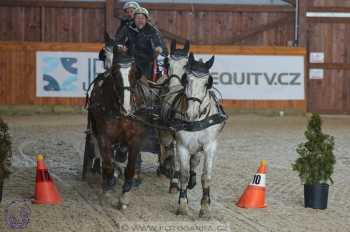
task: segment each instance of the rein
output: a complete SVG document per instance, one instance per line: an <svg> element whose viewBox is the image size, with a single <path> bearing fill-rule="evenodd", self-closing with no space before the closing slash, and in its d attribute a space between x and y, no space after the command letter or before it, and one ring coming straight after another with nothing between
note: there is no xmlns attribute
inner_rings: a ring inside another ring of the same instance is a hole
<svg viewBox="0 0 350 232"><path fill-rule="evenodd" d="M83 107L87 108L89 104L90 99L89 92L92 86L95 86L96 82L105 78L114 78L111 71L113 66L108 70L103 73L99 74L90 84L86 92L86 97L85 106ZM117 102L121 111L125 113L127 112L122 103L122 101L121 103L119 98ZM120 89L122 89L124 93L124 91L127 90L131 91L130 87L124 87L124 86ZM117 90L113 88L114 91L118 91ZM116 81L115 79L114 81Z"/></svg>
<svg viewBox="0 0 350 232"><path fill-rule="evenodd" d="M192 101L199 102L200 106L202 104L202 100L198 98L194 97L188 97L190 98L186 97L187 102L188 101Z"/></svg>
<svg viewBox="0 0 350 232"><path fill-rule="evenodd" d="M150 81L148 79L147 83L148 83L150 87L158 89L161 89L170 82L171 79L174 78L179 79L177 80L181 81L181 79L178 75L174 74L173 74L169 76L166 80L159 84L155 83L156 82Z"/></svg>

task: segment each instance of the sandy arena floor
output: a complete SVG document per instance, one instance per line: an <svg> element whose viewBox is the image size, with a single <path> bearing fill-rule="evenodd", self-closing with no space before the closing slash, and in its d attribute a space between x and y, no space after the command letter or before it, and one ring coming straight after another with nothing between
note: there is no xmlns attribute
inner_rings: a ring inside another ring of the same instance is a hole
<svg viewBox="0 0 350 232"><path fill-rule="evenodd" d="M296 157L295 149L297 144L305 140L303 134L306 124L306 117L266 117L262 116L234 115L229 120L220 138L217 158L212 187L212 217L209 221L210 225L229 225L232 231L294 231L340 231L345 232L350 231L350 117L324 117L324 132L335 136L336 146L335 152L337 160L334 176L335 183L330 188L328 210L304 209L303 204L303 188L296 173L291 170L291 163ZM36 115L34 116L23 116L5 117L4 121L8 122L13 140L13 174L5 183L3 201L0 205L0 231L15 231L8 227L5 221L5 210L9 202L18 199L30 199L34 193L35 175L34 161L36 153L43 153L46 157L46 163L64 200L64 204L57 206L31 205L30 222L23 231L97 231L157 231L145 228L130 228L134 224L144 222L162 225L185 225L208 223L199 219L198 214L200 206L201 192L200 184L189 193L190 216L175 216L178 194L168 194L168 180L164 177L156 177L156 156L144 153L143 184L131 193L131 206L123 212L116 209L113 199L103 198L98 181L90 184L80 181L84 143L84 132L86 119L84 115ZM268 160L266 209L242 209L234 206L254 174L261 159ZM179 231L200 231L188 229L192 227L177 227ZM117 198L121 190L121 182L114 197ZM216 231L229 231L218 226ZM199 184L201 170L197 175ZM175 231L172 227L168 227L168 231Z"/></svg>

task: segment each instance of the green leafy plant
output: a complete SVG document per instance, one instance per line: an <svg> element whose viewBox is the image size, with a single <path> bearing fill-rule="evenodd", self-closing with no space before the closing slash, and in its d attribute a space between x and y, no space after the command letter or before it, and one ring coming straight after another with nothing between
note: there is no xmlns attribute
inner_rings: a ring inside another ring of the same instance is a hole
<svg viewBox="0 0 350 232"><path fill-rule="evenodd" d="M295 161L292 165L293 170L299 172L299 176L301 180L304 184L310 184L325 183L329 180L333 184L332 176L334 169L334 165L336 161L333 153L334 145L334 137L322 133L322 122L319 114L314 113L316 114L312 114L311 118L308 123L307 129L304 134L307 140L307 142L299 144L296 150L300 157Z"/></svg>
<svg viewBox="0 0 350 232"><path fill-rule="evenodd" d="M0 118L0 181L8 177L10 173L9 170L11 154L11 138L8 131L8 127L6 123Z"/></svg>

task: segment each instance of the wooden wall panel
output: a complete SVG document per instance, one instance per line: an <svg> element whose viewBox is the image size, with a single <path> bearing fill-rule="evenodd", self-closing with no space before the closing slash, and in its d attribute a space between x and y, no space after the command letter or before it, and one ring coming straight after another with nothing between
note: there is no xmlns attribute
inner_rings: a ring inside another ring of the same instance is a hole
<svg viewBox="0 0 350 232"><path fill-rule="evenodd" d="M24 11L25 18L24 23L24 36L23 40L26 41L40 41L41 39L41 8L39 7L33 7Z"/></svg>
<svg viewBox="0 0 350 232"><path fill-rule="evenodd" d="M31 104L40 105L77 105L84 106L85 98L42 98L36 97L36 65L35 61L36 55L36 51L94 51L98 52L102 45L98 43L32 43L0 42L0 63L1 67L0 74L0 104L26 104L33 105Z"/></svg>
<svg viewBox="0 0 350 232"><path fill-rule="evenodd" d="M90 10L84 10L83 12L83 16L82 20L83 24L82 27L84 32L82 38L83 38L81 42L103 42L104 35L105 29L106 31L105 22L105 18L104 11L100 9L98 10L92 9L88 9Z"/></svg>
<svg viewBox="0 0 350 232"><path fill-rule="evenodd" d="M102 42L105 29L104 16L104 10L100 9L89 9L67 8L44 8L44 13L45 17L44 24L45 31L44 32L44 37L43 41L54 42Z"/></svg>
<svg viewBox="0 0 350 232"><path fill-rule="evenodd" d="M332 18L312 19L305 17L305 12L310 11L318 11L350 12L350 1L336 0L301 0L302 11L301 18L301 45L307 46L308 52L323 52L325 55L325 64L318 64L316 68L322 68L326 71L323 80L308 80L308 110L312 112L316 112L332 114L350 114L350 74L347 67L350 66L350 51L348 48L348 41L350 41L350 21L342 18L336 20ZM309 64L309 67L314 67L314 65Z"/></svg>
<svg viewBox="0 0 350 232"><path fill-rule="evenodd" d="M38 6L29 6L25 3L23 7L17 6L3 6L1 1L0 3L0 41L33 41L56 42L102 42L105 29L106 29L105 16L105 9L100 7L100 6L84 8L84 4L81 9L75 5L72 7L63 7L59 4L42 7ZM112 23L116 24L116 19L112 18Z"/></svg>
<svg viewBox="0 0 350 232"><path fill-rule="evenodd" d="M24 8L22 7L0 7L0 30L1 40L23 40L24 38L23 32L24 30Z"/></svg>
<svg viewBox="0 0 350 232"><path fill-rule="evenodd" d="M189 40L194 44L202 45L207 44L232 45L232 38L250 29L256 28L266 23L276 20L276 16L284 16L289 15L293 16L293 11L289 8L257 6L236 6L232 5L226 6L216 6L206 7L195 4L143 4L151 11L152 21L158 28L171 32ZM286 46L289 40L293 40L294 27L292 23L264 32L237 44L248 45L271 46ZM115 15L120 17L123 13L120 8L120 5L116 4Z"/></svg>
<svg viewBox="0 0 350 232"><path fill-rule="evenodd" d="M122 14L118 1L109 0L108 3L99 1L86 3L57 1L30 0L26 1L21 0L5 1L0 1L0 15L2 19L0 23L0 41L32 41L55 42L102 42L104 32L107 28L108 21L108 31L114 34L119 23L118 19ZM264 24L275 20L277 16L293 15L293 9L289 7L259 6L210 5L210 7L205 5L163 4L144 4L151 12L153 21L158 27L188 39L194 44L232 44L232 38L250 29L254 29ZM286 46L288 41L293 39L293 24L290 24L274 28L238 43L246 45L277 46ZM113 12L105 7L107 6L115 8Z"/></svg>

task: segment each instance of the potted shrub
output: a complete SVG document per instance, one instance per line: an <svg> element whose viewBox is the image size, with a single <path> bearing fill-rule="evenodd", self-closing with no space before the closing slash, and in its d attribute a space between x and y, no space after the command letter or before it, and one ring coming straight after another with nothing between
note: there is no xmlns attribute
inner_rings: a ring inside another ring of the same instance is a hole
<svg viewBox="0 0 350 232"><path fill-rule="evenodd" d="M10 136L8 132L8 127L4 121L0 118L0 203L2 199L3 183L4 179L8 177L10 172L9 171L10 162L11 150L11 143Z"/></svg>
<svg viewBox="0 0 350 232"><path fill-rule="evenodd" d="M304 199L305 207L308 207L316 209L323 209L327 208L329 186L327 183L329 180L332 184L333 182L331 177L333 173L335 161L335 157L333 153L334 145L334 139L333 137L322 133L322 128L321 130L322 123L319 114L312 114L311 118L308 123L307 129L305 132L306 142L299 144L296 150L300 157L296 159L295 163L292 164L293 170L297 171L301 180L304 184Z"/></svg>

